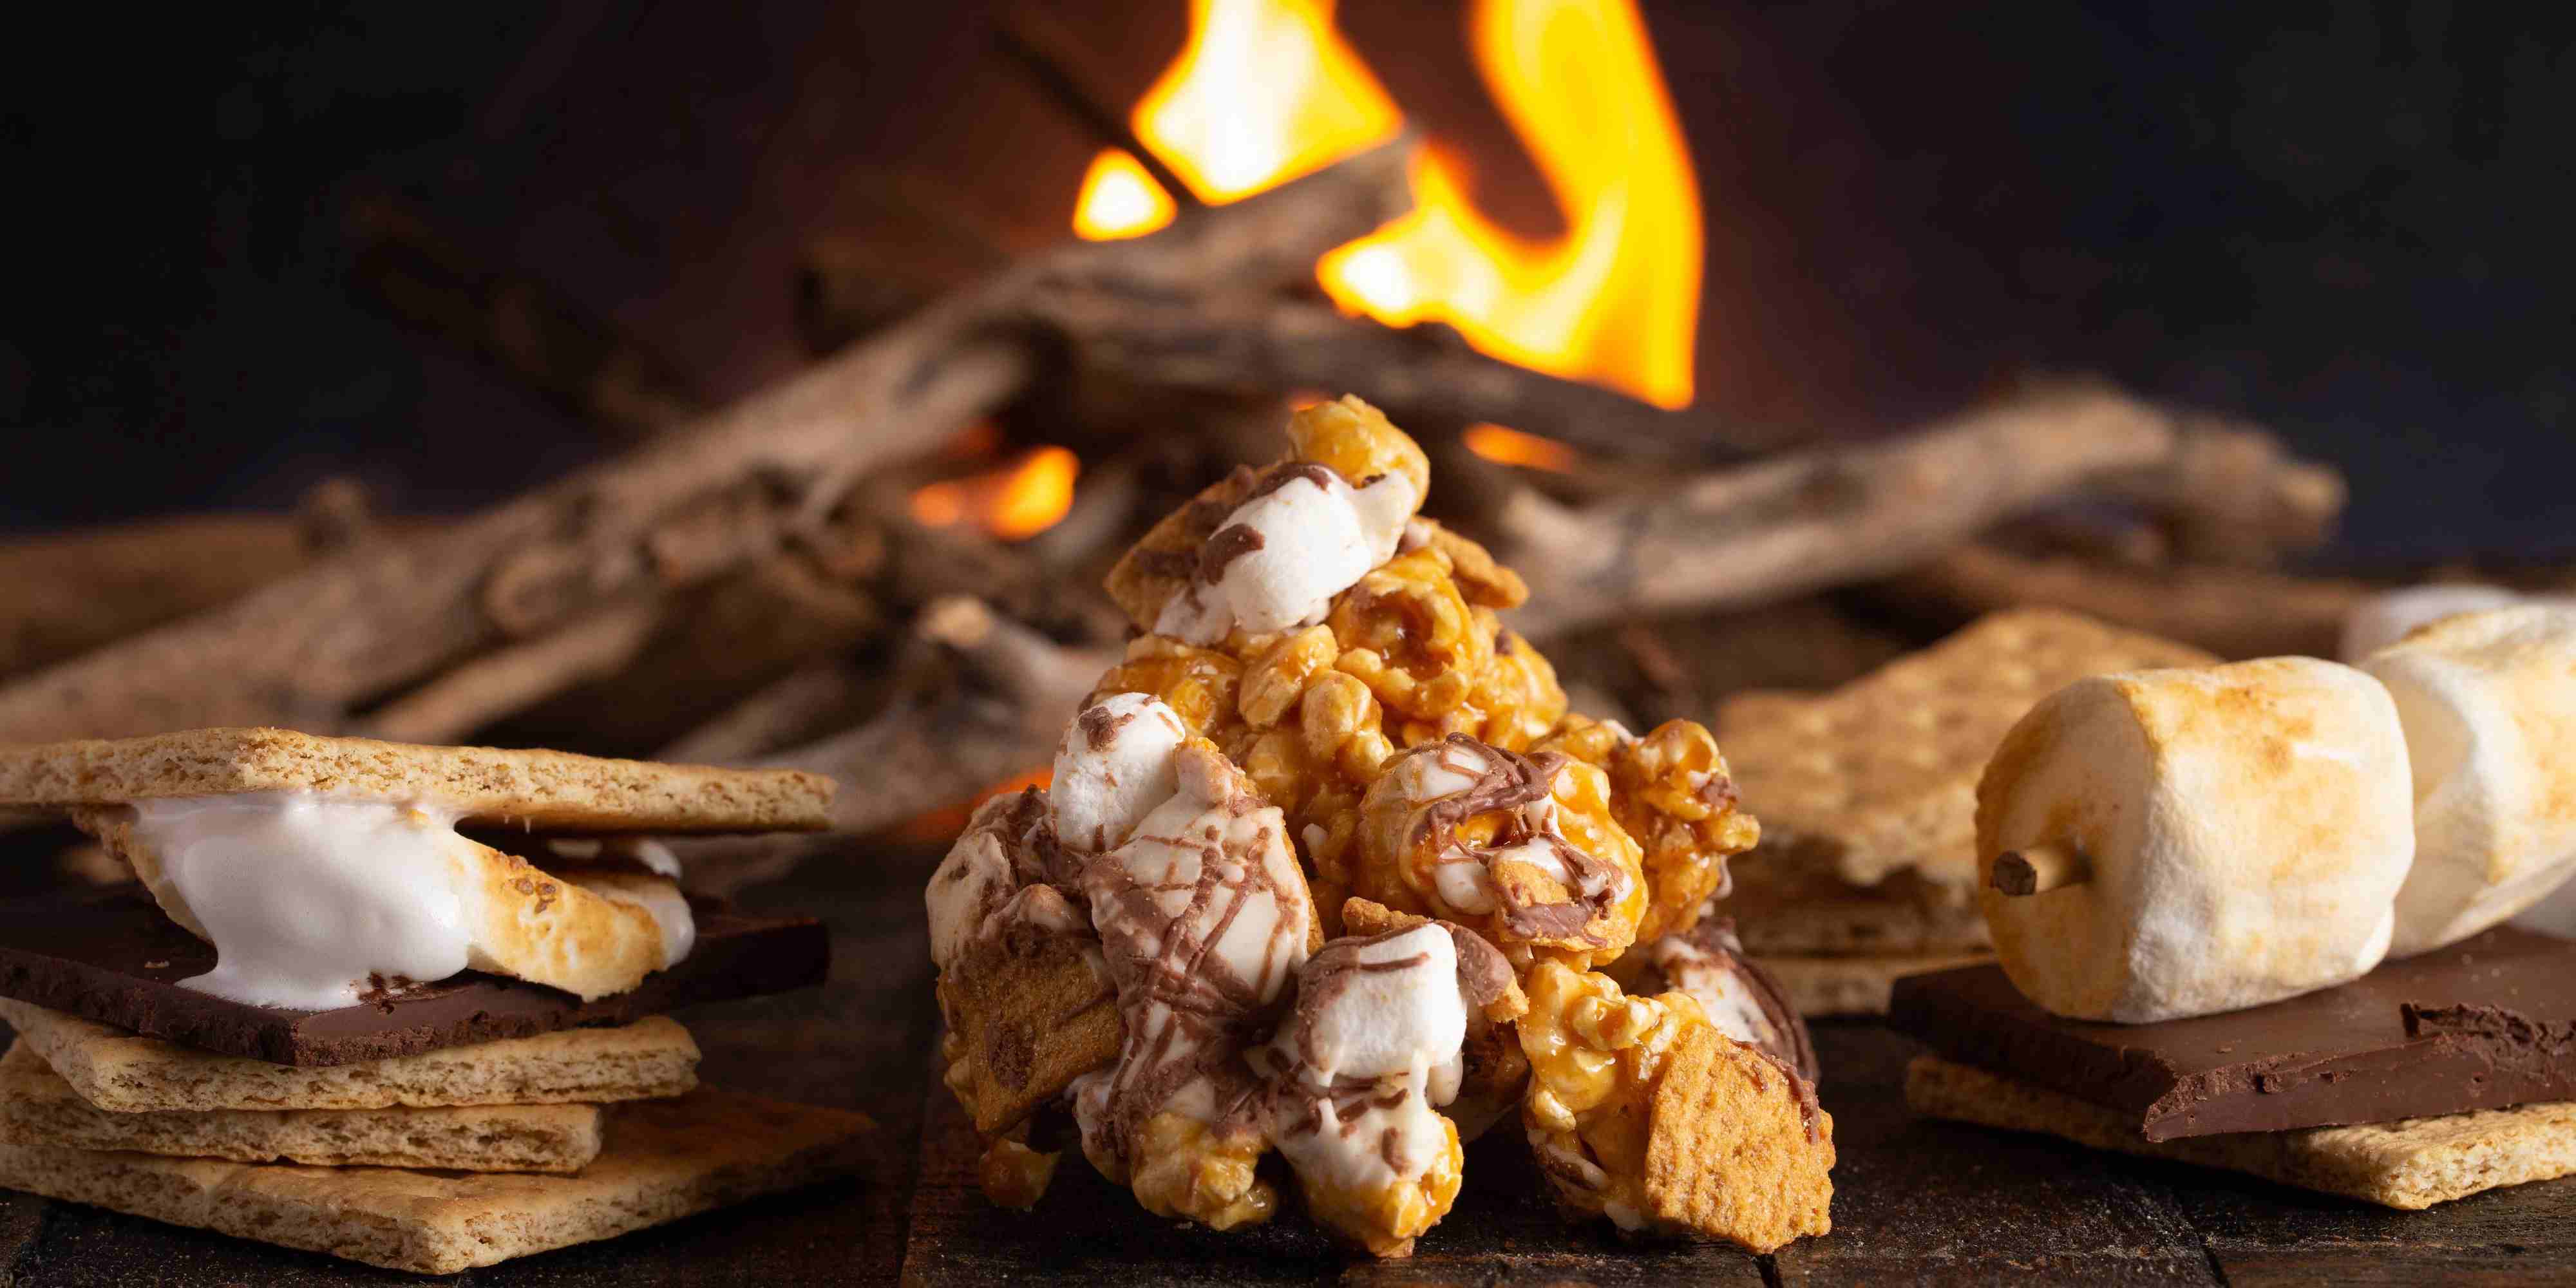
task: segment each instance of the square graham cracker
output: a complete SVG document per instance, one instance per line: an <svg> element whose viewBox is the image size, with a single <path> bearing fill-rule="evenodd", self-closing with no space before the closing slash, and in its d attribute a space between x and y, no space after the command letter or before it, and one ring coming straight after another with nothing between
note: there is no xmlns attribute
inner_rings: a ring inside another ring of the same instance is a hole
<svg viewBox="0 0 2576 1288"><path fill-rule="evenodd" d="M2095 1148L2237 1171L2294 1186L2406 1210L2420 1209L2481 1192L2576 1173L2576 1103L2558 1102L2368 1124L2191 1137L2148 1142L2131 1116L1932 1055L1920 1055L1908 1066L1907 1103L1919 1113L2005 1129L2054 1135Z"/></svg>
<svg viewBox="0 0 2576 1288"><path fill-rule="evenodd" d="M425 746L312 735L275 728L216 728L121 739L0 746L0 807L60 808L118 804L151 798L297 790L366 799L434 802L461 810L466 823L558 833L707 833L823 829L834 785L827 777L790 770L741 770L597 758L558 751Z"/></svg>
<svg viewBox="0 0 2576 1288"><path fill-rule="evenodd" d="M1975 885L1975 787L1986 762L2008 729L2038 701L2077 679L2108 672L2208 664L2218 659L2200 650L2058 610L2018 609L1990 614L1930 648L1909 655L1818 697L1767 692L1742 693L1721 704L1717 729L1742 800L1764 823L1764 861L1822 863L1851 885L1869 886L1910 867L1933 883L1967 889Z"/></svg>
<svg viewBox="0 0 2576 1288"><path fill-rule="evenodd" d="M326 1066L295 1066L203 1052L10 999L0 999L0 1013L30 1049L87 1102L109 1112L308 1109L371 1109L501 1104L599 1103L679 1095L695 1087L699 1050L683 1025L660 1015L615 1028L579 1028L363 1062Z"/></svg>
<svg viewBox="0 0 2576 1288"><path fill-rule="evenodd" d="M445 1274L626 1233L850 1172L859 1165L873 1122L855 1113L703 1088L683 1098L621 1106L614 1114L606 1150L577 1174L447 1173L371 1167L318 1168L0 1143L0 1186L398 1270Z"/></svg>
<svg viewBox="0 0 2576 1288"><path fill-rule="evenodd" d="M365 1110L227 1110L118 1113L102 1110L85 1100L22 1041L0 1056L0 1143L208 1158L250 1163L288 1162L319 1166L361 1165L501 1172L576 1172L597 1156L603 1143L603 1109L587 1104L511 1105Z"/></svg>

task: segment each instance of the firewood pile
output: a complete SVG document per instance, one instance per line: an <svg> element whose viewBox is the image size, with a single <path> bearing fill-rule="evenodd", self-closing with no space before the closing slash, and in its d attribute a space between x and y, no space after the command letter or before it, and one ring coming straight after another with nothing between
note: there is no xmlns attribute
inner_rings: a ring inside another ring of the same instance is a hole
<svg viewBox="0 0 2576 1288"><path fill-rule="evenodd" d="M822 769L842 778L837 836L872 835L1042 768L1067 713L1118 652L1124 622L1098 587L1106 567L1154 520L1234 465L1269 460L1294 400L1354 392L1433 449L1447 521L1485 542L1532 585L1519 627L1557 659L1582 708L1644 720L1709 713L1732 689L1828 686L1999 605L2053 603L2233 655L2330 651L2344 612L2371 585L2286 571L2330 533L2344 496L2334 470L2294 458L2260 428L2148 402L2098 380L2040 380L1930 425L1880 437L1793 435L1650 406L1481 356L1445 327L1391 328L1336 312L1313 285L1316 258L1407 209L1408 136L1241 202L1189 208L1155 234L1008 254L954 220L937 255L842 238L813 246L794 290L814 361L799 374L726 407L698 406L682 377L527 274L480 264L397 201L362 201L347 223L385 306L528 384L617 446L605 462L469 517L431 522L376 514L354 487L320 488L294 516L201 518L31 539L0 549L10 596L0 628L0 740L31 741L258 723L407 740L542 743L591 752ZM1067 511L1025 537L919 513L924 488L962 491L1039 445L1071 451L1081 470ZM1038 42L1010 48L1079 121L1145 157ZM1467 431L1491 423L1554 441L1546 469L1478 455Z"/></svg>

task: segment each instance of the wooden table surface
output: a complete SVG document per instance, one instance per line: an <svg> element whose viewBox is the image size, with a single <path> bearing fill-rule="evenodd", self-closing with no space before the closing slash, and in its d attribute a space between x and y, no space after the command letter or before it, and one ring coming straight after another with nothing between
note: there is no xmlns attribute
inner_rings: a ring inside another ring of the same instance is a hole
<svg viewBox="0 0 2576 1288"><path fill-rule="evenodd" d="M715 1084L868 1111L882 1130L866 1176L616 1239L471 1271L445 1282L476 1285L859 1284L985 1285L1063 1277L1122 1284L1216 1285L1253 1282L1715 1284L2086 1283L2576 1283L2576 1178L2490 1193L2420 1213L2392 1212L2228 1174L2092 1152L2061 1142L1915 1118L1902 1105L1902 1070L1915 1045L1871 1023L1829 1022L1816 1030L1838 1147L1833 1233L1760 1258L1714 1244L1623 1245L1605 1228L1569 1229L1556 1216L1522 1149L1504 1134L1473 1146L1457 1207L1407 1261L1349 1259L1298 1220L1227 1236L1149 1218L1075 1156L1065 1160L1049 1198L1031 1215L992 1209L973 1189L974 1139L955 1103L926 1076L935 1026L918 890L937 854L901 849L818 864L742 900L759 910L816 910L832 922L836 958L829 986L802 994L701 1008L682 1014L707 1053L702 1073ZM301 1285L405 1281L414 1277L0 1190L0 1285Z"/></svg>

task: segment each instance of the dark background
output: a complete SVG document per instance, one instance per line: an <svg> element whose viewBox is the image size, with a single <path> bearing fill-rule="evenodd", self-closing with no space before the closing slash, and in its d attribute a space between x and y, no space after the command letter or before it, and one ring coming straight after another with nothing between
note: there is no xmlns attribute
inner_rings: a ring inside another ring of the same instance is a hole
<svg viewBox="0 0 2576 1288"><path fill-rule="evenodd" d="M1699 169L1710 224L1700 399L1732 415L1841 435L1898 428L2028 367L2103 370L2145 391L2246 414L2349 472L2355 493L2337 561L2576 552L2561 494L2576 466L2573 35L2569 13L2502 5L1875 5L1847 1L1785 8L1649 2L1649 21ZM789 3L733 6L242 6L185 19L111 7L17 35L6 121L10 276L0 348L0 424L17 443L0 481L0 527L27 530L184 509L285 507L317 479L353 473L402 511L468 509L606 451L597 435L469 355L394 323L352 273L350 203L391 193L492 259L627 327L709 398L741 393L801 362L788 285L799 247L823 232L905 237L883 214L889 173L928 182L912 216L975 222L1014 246L1059 234L1093 145L989 49L990 3ZM1341 24L1411 116L1469 148L1485 205L1536 232L1552 215L1464 59L1457 5L1346 2ZM1167 62L1183 31L1183 0L1055 6L1130 96Z"/></svg>

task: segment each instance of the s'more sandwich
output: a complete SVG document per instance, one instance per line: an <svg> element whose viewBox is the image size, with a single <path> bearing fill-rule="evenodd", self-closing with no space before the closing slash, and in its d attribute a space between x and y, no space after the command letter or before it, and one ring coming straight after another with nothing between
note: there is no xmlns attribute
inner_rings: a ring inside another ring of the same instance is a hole
<svg viewBox="0 0 2576 1288"><path fill-rule="evenodd" d="M18 1034L0 1062L0 1186L399 1269L441 1274L619 1234L850 1170L870 1124L862 1115L701 1087L696 1042L666 1009L806 987L824 979L829 942L819 921L751 916L685 892L669 836L821 829L833 784L815 775L640 763L537 750L414 746L262 728L202 730L128 739L0 748L0 806L56 812L86 832L135 878L125 888L0 903L0 1014Z"/></svg>
<svg viewBox="0 0 2576 1288"><path fill-rule="evenodd" d="M1895 979L1912 973L1988 960L1993 946L1976 895L1975 787L1988 757L2016 720L2054 690L2089 675L2134 669L2201 665L2217 660L2196 649L2056 609L2016 609L1989 614L1944 640L1823 694L1759 691L1739 694L1723 703L1716 718L1739 793L1760 806L1761 842L1739 866L1724 909L1739 921L1744 948L1772 972L1801 1014L1883 1014Z"/></svg>

